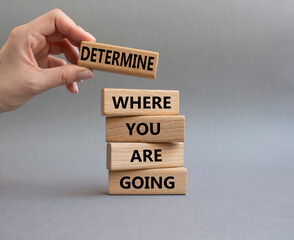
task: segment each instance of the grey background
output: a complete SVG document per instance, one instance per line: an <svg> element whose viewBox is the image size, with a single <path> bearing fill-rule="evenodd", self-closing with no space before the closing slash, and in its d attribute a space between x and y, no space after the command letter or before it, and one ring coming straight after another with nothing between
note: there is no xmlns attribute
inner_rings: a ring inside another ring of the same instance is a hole
<svg viewBox="0 0 294 240"><path fill-rule="evenodd" d="M64 87L52 90L35 98L18 110L0 115L0 239L64 239L251 239L274 239L285 240L294 239L294 161L294 5L293 1L275 0L243 1L239 0L159 1L84 1L48 1L32 0L24 1L0 0L0 42L2 47L11 29L32 19L55 7L60 8L79 24L96 37L98 42L114 44L160 52L158 72L156 81L95 71L95 78L79 85L81 92L77 95L70 95ZM107 172L105 166L105 119L100 114L100 90L104 87L129 88L180 89L181 97L181 112L186 118L185 166L188 170L188 194L184 196L107 196Z"/></svg>

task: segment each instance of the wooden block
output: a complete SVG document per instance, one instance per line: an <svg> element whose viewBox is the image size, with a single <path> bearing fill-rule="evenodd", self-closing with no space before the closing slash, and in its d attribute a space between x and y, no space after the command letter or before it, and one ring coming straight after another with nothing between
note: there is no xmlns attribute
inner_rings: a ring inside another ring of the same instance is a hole
<svg viewBox="0 0 294 240"><path fill-rule="evenodd" d="M159 53L155 52L124 47L92 42L82 41L80 48L80 53L78 61L78 65L93 69L130 75L147 78L155 79L156 75L157 66Z"/></svg>
<svg viewBox="0 0 294 240"><path fill-rule="evenodd" d="M181 115L177 116L149 116L127 117L106 117L106 141L109 142L184 142L185 134L185 117Z"/></svg>
<svg viewBox="0 0 294 240"><path fill-rule="evenodd" d="M184 159L184 143L107 143L107 168L110 170L127 170L142 169L157 168L178 167L182 167Z"/></svg>
<svg viewBox="0 0 294 240"><path fill-rule="evenodd" d="M109 194L186 194L187 184L187 168L162 168L160 169L137 170L129 171L109 171Z"/></svg>
<svg viewBox="0 0 294 240"><path fill-rule="evenodd" d="M179 91L175 90L154 90L132 89L126 89L104 88L101 92L101 114L107 116L138 115L179 115Z"/></svg>

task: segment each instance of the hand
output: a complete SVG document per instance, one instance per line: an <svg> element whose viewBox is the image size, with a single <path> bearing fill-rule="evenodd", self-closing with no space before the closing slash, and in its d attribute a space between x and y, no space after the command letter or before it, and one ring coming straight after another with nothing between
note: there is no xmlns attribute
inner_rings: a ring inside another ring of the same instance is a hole
<svg viewBox="0 0 294 240"><path fill-rule="evenodd" d="M58 9L55 9L47 13L22 26L17 27L11 31L7 41L0 51L0 112L9 111L19 107L38 94L55 87L65 85L71 93L78 93L77 81L81 81L85 79L93 78L93 72L89 69L75 65L78 59L78 48L82 40L89 41L95 41L95 38L73 22L68 16ZM50 55L50 54L57 55L63 53L70 64L63 60Z"/></svg>

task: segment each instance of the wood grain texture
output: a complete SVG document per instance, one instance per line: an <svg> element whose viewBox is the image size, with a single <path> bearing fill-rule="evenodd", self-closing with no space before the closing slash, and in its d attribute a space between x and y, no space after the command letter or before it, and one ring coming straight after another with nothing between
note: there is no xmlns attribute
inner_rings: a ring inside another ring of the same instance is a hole
<svg viewBox="0 0 294 240"><path fill-rule="evenodd" d="M101 115L110 116L125 116L154 115L179 115L179 90L156 90L134 89L123 89L109 88L105 88L101 90Z"/></svg>
<svg viewBox="0 0 294 240"><path fill-rule="evenodd" d="M107 143L107 168L110 170L123 170L146 169L157 168L178 167L182 167L184 160L184 143Z"/></svg>
<svg viewBox="0 0 294 240"><path fill-rule="evenodd" d="M169 168L153 169L143 170L121 171L109 171L109 194L173 194L186 194L187 188L187 169L181 167L179 168Z"/></svg>
<svg viewBox="0 0 294 240"><path fill-rule="evenodd" d="M155 79L156 75L159 53L157 52L143 50L112 45L105 44L92 42L82 41L80 48L80 53L78 61L78 65L93 69L135 76L147 78L151 79Z"/></svg>
<svg viewBox="0 0 294 240"><path fill-rule="evenodd" d="M106 117L106 141L109 142L184 142L185 136L185 118L182 114L178 116L149 116L127 117ZM130 128L132 130L130 133Z"/></svg>

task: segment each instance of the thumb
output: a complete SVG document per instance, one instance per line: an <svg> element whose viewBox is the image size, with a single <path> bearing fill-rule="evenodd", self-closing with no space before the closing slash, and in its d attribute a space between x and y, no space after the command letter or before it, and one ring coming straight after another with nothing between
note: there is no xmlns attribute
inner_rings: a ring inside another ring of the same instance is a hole
<svg viewBox="0 0 294 240"><path fill-rule="evenodd" d="M49 89L63 85L67 85L71 83L75 82L79 80L83 80L91 78L95 75L93 73L90 69L72 64L68 64L68 65L61 66L42 70L43 75L42 80L43 90L45 91Z"/></svg>

